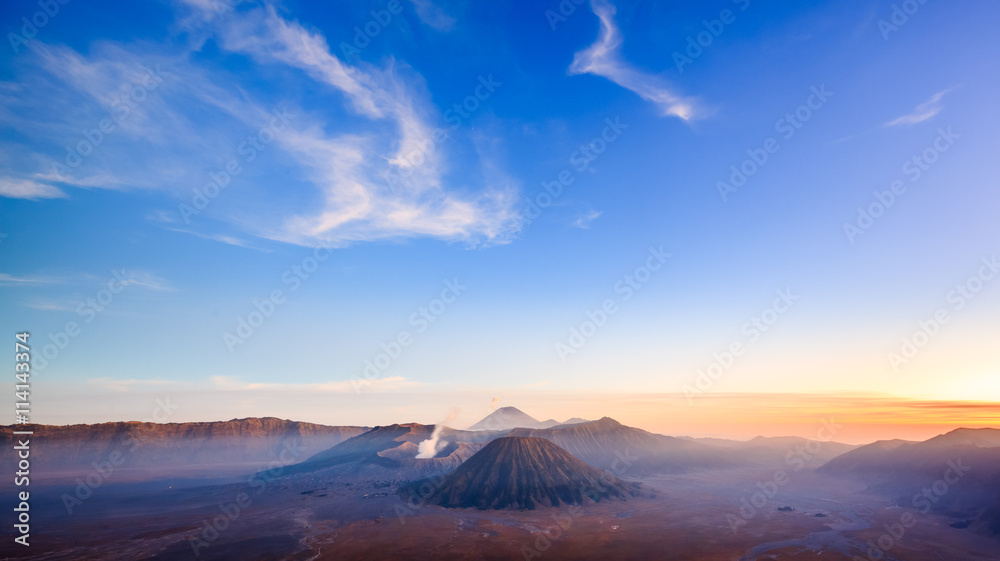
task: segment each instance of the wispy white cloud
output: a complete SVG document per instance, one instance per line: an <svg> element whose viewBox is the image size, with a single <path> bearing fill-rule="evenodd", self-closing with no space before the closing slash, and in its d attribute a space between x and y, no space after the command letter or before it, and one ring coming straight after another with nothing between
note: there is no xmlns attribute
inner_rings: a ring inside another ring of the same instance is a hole
<svg viewBox="0 0 1000 561"><path fill-rule="evenodd" d="M212 234L200 232L193 230L178 228L168 228L170 231L192 235L204 239L244 248L260 251L266 253L270 253L271 249L262 248L241 238L225 234L216 233Z"/></svg>
<svg viewBox="0 0 1000 561"><path fill-rule="evenodd" d="M32 178L40 182L64 184L62 185L85 188L120 189L123 187L121 180L111 174L105 173L97 173L93 175L79 177L71 175L61 175L52 170L42 173L36 173Z"/></svg>
<svg viewBox="0 0 1000 561"><path fill-rule="evenodd" d="M319 212L291 216L281 227L260 234L265 237L304 245L319 239L332 243L388 237L424 236L471 240L479 237L491 242L501 241L516 230L516 221L510 212L513 202L509 185L489 186L477 197L460 196L447 190L443 183L440 151L433 143L434 127L428 122L428 108L420 101L427 97L407 83L421 81L406 66L391 60L383 69L369 66L349 67L331 54L325 39L295 23L286 22L271 8L257 10L221 31L225 48L249 54L261 63L282 63L303 70L316 81L343 93L357 112L374 120L388 120L395 124L396 134L386 139L365 132L330 137L320 126L291 131L282 137L282 144L307 171L311 181L323 190L324 208ZM405 172L408 181L403 189L388 184L384 175ZM379 155L386 147L393 151L391 155Z"/></svg>
<svg viewBox="0 0 1000 561"><path fill-rule="evenodd" d="M0 285L35 285L58 284L64 283L66 279L61 277L41 276L37 275L25 276L17 276L4 273L0 273Z"/></svg>
<svg viewBox="0 0 1000 561"><path fill-rule="evenodd" d="M144 390L163 389L178 383L166 380L148 379L115 379L108 377L88 379L86 385L98 388L118 392L127 392L135 389Z"/></svg>
<svg viewBox="0 0 1000 561"><path fill-rule="evenodd" d="M952 90L948 89L935 94L928 100L918 105L910 112L884 124L885 127L904 126L914 125L929 120L938 114L943 108L941 101L945 95Z"/></svg>
<svg viewBox="0 0 1000 561"><path fill-rule="evenodd" d="M136 286L146 288L152 290L174 290L167 281L147 271L132 269L122 269L122 276L125 278L120 282L126 286Z"/></svg>
<svg viewBox="0 0 1000 561"><path fill-rule="evenodd" d="M84 55L64 46L39 45L18 62L32 60L20 83L0 83L0 119L33 138L22 145L0 139L0 160L20 161L17 178L29 177L34 184L20 191L53 195L71 187L164 190L183 203L234 155L238 144L269 120L272 108L283 103L297 118L238 179L240 197L221 196L204 213L243 233L294 244L313 245L320 241L333 245L390 238L425 237L464 241L473 245L503 243L518 231L517 186L512 182L471 184L449 177L443 145L432 140L437 126L445 127L441 113L432 104L422 77L401 61L390 60L381 65L345 63L332 54L324 36L280 15L273 6L243 6L219 16L211 1L185 1L177 24L192 37L190 45L94 43ZM108 116L113 106L151 68L163 79L70 175L54 173L67 147ZM193 53L213 36L223 51L247 56L253 63L295 84L266 93L241 86L241 77ZM206 234L206 237L241 246L239 234ZM390 185L385 178L404 172L405 185ZM280 204L274 204L276 181L283 181ZM311 100L316 89L327 95L321 104ZM358 117L344 120L342 108Z"/></svg>
<svg viewBox="0 0 1000 561"><path fill-rule="evenodd" d="M326 40L319 34L311 33L296 22L289 22L277 14L273 6L268 5L262 8L231 15L221 19L217 30L223 47L230 51L246 53L263 62L284 64L306 71L317 81L327 83L344 93L351 101L355 110L364 115L375 118L383 116L382 109L376 106L374 92L368 83L369 77L359 69L343 63L331 54Z"/></svg>
<svg viewBox="0 0 1000 561"><path fill-rule="evenodd" d="M28 199L32 200L58 198L66 197L66 194L59 188L51 185L30 180L4 178L0 178L0 196L9 198Z"/></svg>
<svg viewBox="0 0 1000 561"><path fill-rule="evenodd" d="M234 376L210 376L207 384L202 382L150 379L119 379L107 377L94 378L87 380L87 385L98 388L118 392L166 391L170 392L201 391L244 392L248 393L285 392L356 393L355 383L349 380L318 383L266 383L246 382ZM365 392L391 391L418 387L422 384L399 376L382 378L369 381L365 387Z"/></svg>
<svg viewBox="0 0 1000 561"><path fill-rule="evenodd" d="M431 0L411 0L418 16L423 23L439 31L451 31L456 23L456 19L446 13L437 5Z"/></svg>
<svg viewBox="0 0 1000 561"><path fill-rule="evenodd" d="M213 376L209 378L213 389L236 391L308 391L342 393L357 393L356 382L350 380L316 383L258 383L244 382L235 377ZM423 384L400 376L391 376L368 381L365 386L365 391L385 391L417 387Z"/></svg>
<svg viewBox="0 0 1000 561"><path fill-rule="evenodd" d="M599 211L592 210L587 213L579 216L574 220L573 225L578 228L585 229L589 229L591 222L603 214Z"/></svg>
<svg viewBox="0 0 1000 561"><path fill-rule="evenodd" d="M108 278L87 274L77 274L69 276L31 275L22 276L0 273L0 285L17 286L62 285L70 284L101 285L108 283ZM123 269L115 276L125 287L134 286L154 290L173 290L167 281L147 271L135 269ZM25 304L30 307L41 310L56 310L75 309L75 305L60 304L49 301L36 301Z"/></svg>
<svg viewBox="0 0 1000 561"><path fill-rule="evenodd" d="M177 222L179 218L177 214L172 213L161 210L155 210L148 213L145 218L149 222L161 224L172 224Z"/></svg>
<svg viewBox="0 0 1000 561"><path fill-rule="evenodd" d="M49 300L36 300L24 303L26 307L42 311L47 311L70 312L75 311L76 307L74 304L62 303Z"/></svg>
<svg viewBox="0 0 1000 561"><path fill-rule="evenodd" d="M0 180L28 177L34 182L60 188L75 187L109 189L159 189L181 196L204 182L205 172L218 167L233 140L230 132L244 122L225 109L191 119L184 112L191 107L219 109L220 104L238 108L237 96L215 86L205 72L192 64L185 53L166 52L163 48L147 44L125 45L99 41L89 46L86 56L66 47L32 41L29 51L15 62L21 78L16 82L0 83L0 119L20 134L20 139L0 138L0 162L5 171ZM126 103L132 91L157 67L163 80L152 89L136 89L143 100ZM100 132L100 122L112 123L112 132Z"/></svg>
<svg viewBox="0 0 1000 561"><path fill-rule="evenodd" d="M614 19L616 11L614 6L605 0L590 0L593 13L600 19L600 29L598 39L589 47L576 53L569 69L570 74L592 74L606 78L621 86L634 92L644 99L657 105L664 116L675 116L685 120L691 120L701 116L697 102L694 98L682 96L663 78L645 73L633 67L621 58L622 34Z"/></svg>

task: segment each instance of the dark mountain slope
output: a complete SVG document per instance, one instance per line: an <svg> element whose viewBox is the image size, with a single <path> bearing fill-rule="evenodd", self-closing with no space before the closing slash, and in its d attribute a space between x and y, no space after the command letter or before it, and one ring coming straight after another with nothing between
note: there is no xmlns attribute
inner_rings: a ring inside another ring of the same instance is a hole
<svg viewBox="0 0 1000 561"><path fill-rule="evenodd" d="M445 443L433 458L417 459L419 444L432 437L435 426L416 423L407 423L378 427L314 455L301 463L286 468L283 473L289 475L316 472L320 475L331 477L355 477L367 479L384 479L404 481L433 474L445 473L454 469L500 433L484 431L460 431L444 427L439 436L440 442Z"/></svg>
<svg viewBox="0 0 1000 561"><path fill-rule="evenodd" d="M581 504L586 496L597 501L613 498L622 499L639 495L638 485L624 482L585 464L548 440L528 437L503 437L492 441L445 478L432 498L434 503L449 507L472 507L482 509L530 509L568 504Z"/></svg>
<svg viewBox="0 0 1000 561"><path fill-rule="evenodd" d="M892 499L901 506L946 514L957 519L956 523L981 531L996 533L1000 530L1000 429L957 429L923 442L894 441L880 441L851 451L829 461L817 472L858 480L867 485L869 491Z"/></svg>

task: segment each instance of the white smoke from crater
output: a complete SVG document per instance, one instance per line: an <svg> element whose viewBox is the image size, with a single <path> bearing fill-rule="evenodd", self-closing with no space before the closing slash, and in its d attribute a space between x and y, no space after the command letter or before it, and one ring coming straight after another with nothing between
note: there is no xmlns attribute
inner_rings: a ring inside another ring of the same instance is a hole
<svg viewBox="0 0 1000 561"><path fill-rule="evenodd" d="M449 423L459 414L459 409L454 409L443 422L436 424L433 432L430 438L419 443L416 459L429 459L434 457L450 443L440 439L440 434L447 423Z"/></svg>
<svg viewBox="0 0 1000 561"><path fill-rule="evenodd" d="M492 400L491 405L491 410L496 410L499 402L500 402L500 398L495 396Z"/></svg>

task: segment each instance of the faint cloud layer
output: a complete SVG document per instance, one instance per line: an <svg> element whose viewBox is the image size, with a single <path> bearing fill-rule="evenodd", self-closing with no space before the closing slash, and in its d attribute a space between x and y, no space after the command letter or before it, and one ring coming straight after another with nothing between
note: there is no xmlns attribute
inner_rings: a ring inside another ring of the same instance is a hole
<svg viewBox="0 0 1000 561"><path fill-rule="evenodd" d="M0 285L15 286L57 285L80 284L106 284L107 279L89 274L78 274L70 276L57 276L35 275L19 276L6 273L0 273ZM173 290L165 280L147 271L132 269L123 269L119 272L112 272L115 279L124 287L137 286L152 290ZM30 307L41 310L53 310L76 309L66 305L47 302L41 302L26 303Z"/></svg>
<svg viewBox="0 0 1000 561"><path fill-rule="evenodd" d="M450 31L454 26L457 20L447 14L430 0L411 0L418 16L423 23L439 31Z"/></svg>
<svg viewBox="0 0 1000 561"><path fill-rule="evenodd" d="M284 391L295 393L355 393L354 385L349 381L318 383L263 383L245 382L235 377L227 376L211 376L207 385L202 381L192 382L170 380L118 379L107 377L94 378L87 380L87 386L118 392L136 391L141 392L154 390L174 392L195 391L214 391L258 393L262 395ZM416 387L422 385L399 376L383 378L372 382L371 391L386 391Z"/></svg>
<svg viewBox="0 0 1000 561"><path fill-rule="evenodd" d="M220 15L212 2L190 0L179 4L178 23L192 39L188 46L95 42L84 55L68 48L35 42L25 57L25 80L0 84L0 117L30 141L0 140L8 175L0 178L0 196L31 199L54 198L73 193L65 187L166 190L183 202L230 158L244 135L265 123L275 106L286 105L294 121L273 140L279 150L257 159L229 190L240 193L212 206L216 217L255 236L301 245L334 244L390 238L427 237L464 241L474 245L504 243L518 231L517 187L502 174L483 172L481 179L451 181L442 151L431 139L443 116L432 104L422 77L404 63L390 59L381 66L345 63L332 54L324 36L282 16L270 5L237 9ZM80 131L94 131L145 69L154 69L162 79L112 132L104 134L91 154L68 175L55 172L69 146L83 139ZM247 56L258 67L293 80L287 88L283 80L274 80L271 93L257 93L229 69L214 66L196 52L213 36L222 50ZM434 28L447 29L455 20L424 0L413 3L424 20ZM327 94L323 100L304 107L298 92L317 89ZM406 188L389 187L384 176L403 171L410 180ZM213 234L208 239L241 246L238 236ZM343 119L341 108L360 119ZM268 204L280 195L281 205Z"/></svg>
<svg viewBox="0 0 1000 561"><path fill-rule="evenodd" d="M4 273L0 273L0 285L31 285L54 284L59 284L66 280L59 277L33 276L17 276Z"/></svg>
<svg viewBox="0 0 1000 561"><path fill-rule="evenodd" d="M389 120L397 131L390 143L366 133L330 137L317 128L287 133L282 144L306 169L323 192L324 208L319 212L290 217L279 229L263 233L266 237L305 245L317 237L337 242L414 235L467 239L479 237L496 242L512 233L515 224L508 215L511 198L502 185L490 187L480 198L464 198L447 191L443 182L441 157L433 147L433 128L426 118L427 109L418 105L426 96L407 85L409 69L391 60L383 69L348 67L330 53L325 39L279 17L272 8L254 11L223 29L223 45L230 50L247 53L262 63L283 63L306 71L313 80L343 92L356 112L373 120ZM381 177L403 168L411 180L404 191L391 188ZM379 154L387 148L395 148L391 154Z"/></svg>
<svg viewBox="0 0 1000 561"><path fill-rule="evenodd" d="M912 112L899 117L884 124L885 127L891 127L904 125L908 126L920 123L930 119L937 115L943 108L940 102L945 95L952 90L948 89L935 94L928 100L916 106Z"/></svg>
<svg viewBox="0 0 1000 561"><path fill-rule="evenodd" d="M591 0L592 11L600 19L600 31L597 41L589 47L576 53L569 69L570 74L592 74L606 78L619 85L634 92L644 99L657 105L664 116L675 116L685 120L692 120L698 116L695 99L679 95L667 81L660 77L643 73L621 60L622 35L614 20L615 7L604 0Z"/></svg>
<svg viewBox="0 0 1000 561"><path fill-rule="evenodd" d="M601 216L602 212L592 210L588 213L577 217L573 224L575 227L583 229L589 229L591 222Z"/></svg>
<svg viewBox="0 0 1000 561"><path fill-rule="evenodd" d="M130 269L122 270L122 274L124 278L121 282L124 286L137 286L153 290L172 290L167 281L149 272L140 270Z"/></svg>
<svg viewBox="0 0 1000 561"><path fill-rule="evenodd" d="M37 200L37 199L60 198L67 196L62 190L54 186L30 180L0 178L0 196L4 197Z"/></svg>

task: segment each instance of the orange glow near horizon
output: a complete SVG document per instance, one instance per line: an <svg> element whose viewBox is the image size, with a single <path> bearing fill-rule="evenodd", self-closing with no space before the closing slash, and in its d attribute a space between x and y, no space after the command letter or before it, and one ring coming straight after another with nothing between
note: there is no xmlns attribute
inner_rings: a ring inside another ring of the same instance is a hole
<svg viewBox="0 0 1000 561"><path fill-rule="evenodd" d="M580 415L586 418L612 417L624 424L667 435L748 439L758 436L799 436L815 439L824 422L840 425L832 440L854 444L864 444L887 439L925 440L961 427L967 428L1000 427L1000 402L919 399L855 394L719 394L698 395L691 403L681 394L616 395L604 396L551 396L544 405L535 403L537 396L504 399L505 405L514 405L535 416L561 418Z"/></svg>
<svg viewBox="0 0 1000 561"><path fill-rule="evenodd" d="M859 444L888 439L923 440L959 428L1000 427L1000 402L918 400L890 397L789 394L720 394L700 396L690 405L684 397L665 398L647 403L633 402L629 404L630 413L626 414L633 424L660 433L741 438L793 435L814 438L824 424L842 425L832 439L841 442ZM662 407L669 398L672 407Z"/></svg>
<svg viewBox="0 0 1000 561"><path fill-rule="evenodd" d="M186 407L170 417L169 422L206 422L248 417L271 417L329 425L373 426L412 422L428 424L442 423L453 409L461 412L447 424L462 430L492 413L493 398L498 398L497 407L512 406L537 419L564 421L573 417L595 420L608 416L626 425L665 435L726 438L746 440L758 436L798 436L815 439L823 421L841 426L832 440L855 444L891 439L924 440L958 428L1000 427L1000 401L944 400L871 394L704 393L690 401L681 393L601 393L586 390L570 391L509 390L389 391L358 396L352 392L312 391L249 387L230 390L171 394ZM140 420L149 416L148 407L161 395L135 393L123 401L120 393L95 393L92 388L84 411L79 392L47 395L42 416L54 424L64 424ZM102 415L94 416L92 405L101 404Z"/></svg>

